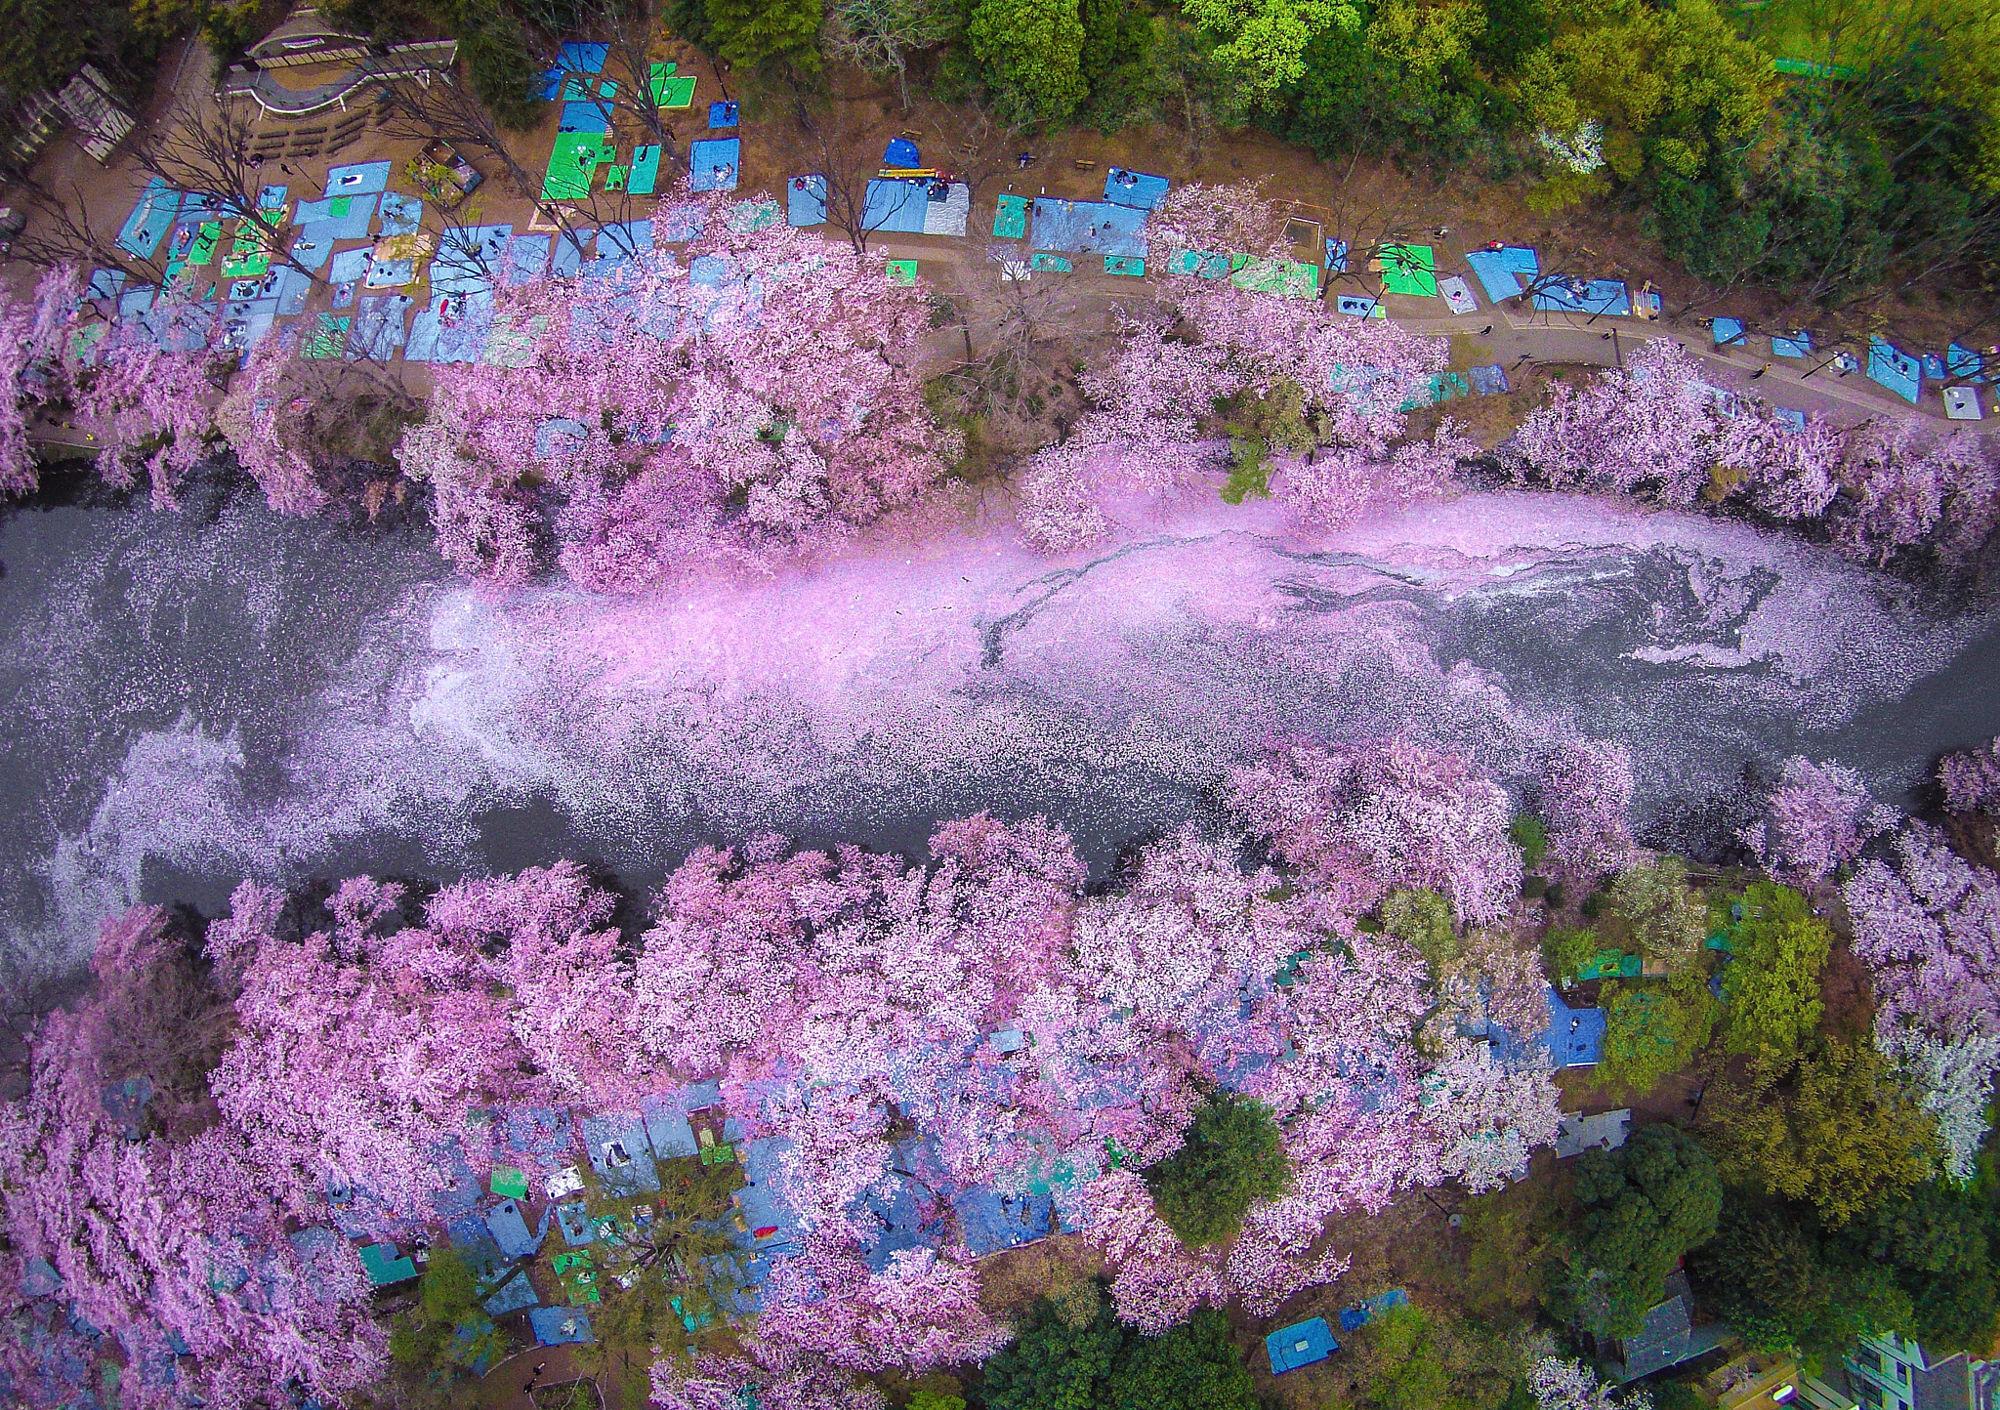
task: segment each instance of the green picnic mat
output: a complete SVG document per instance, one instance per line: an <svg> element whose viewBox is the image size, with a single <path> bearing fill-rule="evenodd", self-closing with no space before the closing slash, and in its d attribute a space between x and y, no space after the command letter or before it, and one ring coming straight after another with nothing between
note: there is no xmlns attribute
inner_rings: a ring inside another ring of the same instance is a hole
<svg viewBox="0 0 2000 1410"><path fill-rule="evenodd" d="M507 1198L520 1199L527 1197L529 1187L527 1177L523 1171L515 1167L495 1167L491 1176L490 1187L492 1192Z"/></svg>
<svg viewBox="0 0 2000 1410"><path fill-rule="evenodd" d="M635 149L630 166L627 189L632 195L650 195L655 193L661 153L657 145L647 144Z"/></svg>
<svg viewBox="0 0 2000 1410"><path fill-rule="evenodd" d="M605 179L605 191L610 192L622 191L626 189L630 170L624 165L614 164L607 168Z"/></svg>
<svg viewBox="0 0 2000 1410"><path fill-rule="evenodd" d="M270 253L263 248L256 235L239 227L229 256L222 265L222 276L229 279L259 277L268 271L271 261Z"/></svg>
<svg viewBox="0 0 2000 1410"><path fill-rule="evenodd" d="M775 201L768 199L758 199L739 203L730 209L725 218L730 229L742 233L761 231L779 222L781 213Z"/></svg>
<svg viewBox="0 0 2000 1410"><path fill-rule="evenodd" d="M1318 297L1319 289L1319 271L1316 265L1276 258L1252 260L1248 255L1237 254L1230 257L1232 283L1245 290L1278 294L1285 297L1304 298Z"/></svg>
<svg viewBox="0 0 2000 1410"><path fill-rule="evenodd" d="M917 277L918 261L914 259L890 259L887 263L887 279L890 284L903 286L914 285Z"/></svg>
<svg viewBox="0 0 2000 1410"><path fill-rule="evenodd" d="M1144 258L1118 255L1106 255L1104 259L1105 272L1109 274L1137 277L1143 277L1146 269Z"/></svg>
<svg viewBox="0 0 2000 1410"><path fill-rule="evenodd" d="M1427 380L1425 390L1414 395L1399 406L1399 411L1408 411L1457 398L1471 395L1471 388L1465 377L1456 372L1432 373Z"/></svg>
<svg viewBox="0 0 2000 1410"><path fill-rule="evenodd" d="M608 165L615 154L615 145L607 133L573 133L558 135L548 164L542 194L545 200L574 200L586 198L590 192L598 165Z"/></svg>
<svg viewBox="0 0 2000 1410"><path fill-rule="evenodd" d="M202 223L190 248L185 262L190 265L205 266L212 260L222 233L221 222L209 221Z"/></svg>
<svg viewBox="0 0 2000 1410"><path fill-rule="evenodd" d="M672 62L654 62L649 64L648 81L652 102L657 107L666 105L666 82L676 73L677 65Z"/></svg>
<svg viewBox="0 0 2000 1410"><path fill-rule="evenodd" d="M1070 260L1064 256L1042 252L1037 252L1031 255L1030 266L1031 270L1049 272L1073 272L1073 266Z"/></svg>
<svg viewBox="0 0 2000 1410"><path fill-rule="evenodd" d="M1435 298L1438 292L1434 269L1434 251L1429 245L1389 245L1382 248L1379 255L1383 267L1381 275L1385 291L1391 293Z"/></svg>
<svg viewBox="0 0 2000 1410"><path fill-rule="evenodd" d="M1232 265L1230 257L1225 253L1188 250L1177 253L1171 267L1175 273L1209 279L1219 278L1231 273Z"/></svg>
<svg viewBox="0 0 2000 1410"><path fill-rule="evenodd" d="M350 212L355 197L349 196L339 196L331 199L328 209L328 218L333 219L340 219L346 217Z"/></svg>
<svg viewBox="0 0 2000 1410"><path fill-rule="evenodd" d="M305 358L315 360L333 360L343 356L351 323L350 316L319 313L314 331L303 347L301 355Z"/></svg>
<svg viewBox="0 0 2000 1410"><path fill-rule="evenodd" d="M687 109L693 106L697 80L694 76L670 76L662 79L656 89L661 96L657 106L668 109Z"/></svg>
<svg viewBox="0 0 2000 1410"><path fill-rule="evenodd" d="M996 238L1016 239L1025 237L1028 225L1029 202L1026 197L1003 194L998 197L998 206L992 232Z"/></svg>
<svg viewBox="0 0 2000 1410"><path fill-rule="evenodd" d="M582 101L588 97L588 78L572 73L566 79L561 94L561 100L565 102Z"/></svg>

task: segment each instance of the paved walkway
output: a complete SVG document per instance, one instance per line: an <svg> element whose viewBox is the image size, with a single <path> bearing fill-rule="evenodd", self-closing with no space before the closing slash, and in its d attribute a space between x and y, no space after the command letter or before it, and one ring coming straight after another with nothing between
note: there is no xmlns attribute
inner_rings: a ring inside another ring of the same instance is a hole
<svg viewBox="0 0 2000 1410"><path fill-rule="evenodd" d="M1799 361L1760 356L1747 347L1716 350L1707 326L1605 315L1598 317L1534 309L1525 295L1496 307L1474 285L1481 307L1469 314L1449 315L1442 300L1385 296L1388 318L1411 332L1472 340L1485 350L1476 360L1513 371L1532 364L1616 366L1638 343L1672 337L1704 364L1718 384L1757 394L1776 406L1820 415L1838 425L1856 425L1875 418L1915 419L1939 431L1978 432L1991 423L1948 421L1934 396L1913 407L1856 372L1843 375L1824 363L1831 352ZM868 244L894 258L914 258L923 264L949 263L967 268L986 263L988 246L997 243L1026 251L1025 242L995 242L970 232L966 240L877 234ZM1079 305L1106 310L1131 301L1138 281L1084 271L1038 277L1077 279ZM1435 242L1440 276L1464 270L1464 251ZM1347 277L1333 291L1372 296L1373 285ZM1436 316L1410 316L1422 304L1437 310ZM1991 417L1992 391L1982 393Z"/></svg>

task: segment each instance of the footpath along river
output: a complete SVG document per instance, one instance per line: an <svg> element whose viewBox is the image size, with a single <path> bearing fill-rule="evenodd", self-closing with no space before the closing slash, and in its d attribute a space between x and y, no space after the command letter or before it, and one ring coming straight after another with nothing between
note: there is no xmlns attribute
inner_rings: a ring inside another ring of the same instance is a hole
<svg viewBox="0 0 2000 1410"><path fill-rule="evenodd" d="M1634 752L1642 836L1699 850L1724 844L1743 810L1745 780L1795 752L1853 764L1886 801L1907 802L1936 755L2000 731L2000 617L1984 609L1943 614L1906 586L1815 547L1747 527L1582 498L1487 493L1374 518L1338 534L1298 537L1270 507L1186 506L1132 526L1103 550L1051 560L1025 550L1005 525L639 601L596 598L551 585L496 598L451 579L416 525L379 531L274 519L253 493L209 488L177 516L133 508L23 508L0 519L0 799L0 934L15 954L59 970L79 961L101 916L135 900L187 903L213 914L241 875L293 883L369 870L427 879L582 857L638 896L693 845L767 831L917 851L934 820L979 809L1045 813L1073 831L1100 876L1126 844L1190 817L1216 822L1227 769L1279 740L1406 731L1460 748L1517 784L1543 741L1565 732L1619 738Z"/></svg>

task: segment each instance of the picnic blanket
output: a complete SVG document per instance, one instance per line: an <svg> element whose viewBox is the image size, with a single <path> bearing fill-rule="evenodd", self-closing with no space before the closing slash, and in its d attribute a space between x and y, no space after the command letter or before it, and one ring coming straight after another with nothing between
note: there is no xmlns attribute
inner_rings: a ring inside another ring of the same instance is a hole
<svg viewBox="0 0 2000 1410"><path fill-rule="evenodd" d="M1453 315L1471 314L1477 311L1478 305L1465 279L1461 276L1453 275L1438 281L1438 288Z"/></svg>

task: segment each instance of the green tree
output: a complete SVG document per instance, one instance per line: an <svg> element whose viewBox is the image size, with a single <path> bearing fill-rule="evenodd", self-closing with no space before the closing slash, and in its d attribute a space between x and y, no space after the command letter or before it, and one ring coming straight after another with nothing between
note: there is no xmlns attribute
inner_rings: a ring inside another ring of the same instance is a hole
<svg viewBox="0 0 2000 1410"><path fill-rule="evenodd" d="M1201 1309L1188 1322L1154 1337L1131 1338L1113 1375L1114 1398L1107 1402L1118 1410L1255 1410L1254 1382L1232 1337L1226 1316L1213 1309Z"/></svg>
<svg viewBox="0 0 2000 1410"><path fill-rule="evenodd" d="M1025 123L1060 124L1073 115L1085 97L1086 87L1082 71L1084 32L1077 0L977 0L965 32L970 51L982 68L998 109L1008 119Z"/></svg>
<svg viewBox="0 0 2000 1410"><path fill-rule="evenodd" d="M1690 1268L1702 1302L1727 1321L1753 1348L1771 1353L1794 1351L1818 1364L1831 1364L1862 1335L1909 1325L1910 1303L1883 1265L1844 1259L1809 1212L1789 1203L1737 1195L1727 1201L1716 1237L1690 1256Z"/></svg>
<svg viewBox="0 0 2000 1410"><path fill-rule="evenodd" d="M1546 970L1560 985L1574 983L1583 970L1604 946L1596 931L1588 927L1551 927L1543 935L1542 948Z"/></svg>
<svg viewBox="0 0 2000 1410"><path fill-rule="evenodd" d="M1688 969L1699 958L1706 935L1707 906L1702 894L1690 885L1685 861L1672 855L1626 869L1615 878L1602 897L1599 927L1609 942L1662 963L1672 972Z"/></svg>
<svg viewBox="0 0 2000 1410"><path fill-rule="evenodd" d="M1152 111L1169 92L1164 21L1137 0L1081 0L1079 12L1084 31L1080 66L1088 94L1081 116L1100 131L1111 133Z"/></svg>
<svg viewBox="0 0 2000 1410"><path fill-rule="evenodd" d="M1669 980L1610 981L1604 984L1599 999L1607 1020L1602 1058L1591 1076L1606 1089L1641 1095L1654 1089L1664 1078L1688 1065L1712 1036L1716 1004L1699 974L1685 974Z"/></svg>
<svg viewBox="0 0 2000 1410"><path fill-rule="evenodd" d="M1466 1246L1463 1275L1458 1285L1465 1306L1472 1315L1492 1323L1524 1322L1534 1307L1534 1287L1527 1271L1543 1267L1559 1248L1563 1231L1563 1216L1547 1183L1525 1179L1467 1201L1461 1208L1461 1234Z"/></svg>
<svg viewBox="0 0 2000 1410"><path fill-rule="evenodd" d="M497 0L449 0L447 20L458 39L460 59L465 65L472 90L500 126L517 131L534 125L544 109L537 95L544 67L529 50L526 28L515 12Z"/></svg>
<svg viewBox="0 0 2000 1410"><path fill-rule="evenodd" d="M1079 1292L1059 1298L1040 1298L1016 1325L1014 1340L983 1364L981 1398L986 1410L1097 1410L1105 1403L1113 1369L1126 1338L1099 1286L1087 1283Z"/></svg>
<svg viewBox="0 0 2000 1410"><path fill-rule="evenodd" d="M1596 1335L1627 1335L1637 1330L1647 1310L1662 1298L1665 1278L1688 1251L1712 1238L1718 1227L1722 1195L1716 1164L1698 1140L1675 1127L1651 1124L1636 1131L1624 1146L1612 1151L1592 1150L1579 1159L1574 1191L1580 1208L1577 1243L1586 1283L1573 1291L1584 1327Z"/></svg>
<svg viewBox="0 0 2000 1410"><path fill-rule="evenodd" d="M919 1389L912 1394L907 1406L907 1410L966 1410L967 1403L963 1397L927 1389Z"/></svg>
<svg viewBox="0 0 2000 1410"><path fill-rule="evenodd" d="M1360 1399L1371 1410L1463 1410L1468 1402L1453 1384L1453 1375L1431 1317L1412 1304L1393 1309L1370 1323L1367 1335L1370 1376Z"/></svg>
<svg viewBox="0 0 2000 1410"><path fill-rule="evenodd" d="M1814 1041L1787 1071L1757 1073L1750 1082L1723 1088L1710 1102L1713 1135L1733 1178L1756 1184L1768 1193L1807 1202L1830 1228L1843 1225L1931 1176L1940 1157L1937 1124L1871 1041L1864 1041Z"/></svg>
<svg viewBox="0 0 2000 1410"><path fill-rule="evenodd" d="M718 56L731 64L748 68L774 64L787 64L806 73L816 71L820 63L818 40L822 16L822 0L703 0L710 40Z"/></svg>
<svg viewBox="0 0 2000 1410"><path fill-rule="evenodd" d="M1237 1234L1244 1214L1257 1200L1276 1198L1289 1187L1290 1172L1278 1128L1268 1108L1232 1094L1217 1094L1197 1112L1181 1148L1143 1173L1161 1217L1191 1248L1223 1243Z"/></svg>
<svg viewBox="0 0 2000 1410"><path fill-rule="evenodd" d="M1820 978L1833 938L1827 926L1812 914L1804 897L1793 889L1765 881L1751 885L1737 900L1743 917L1731 930L1733 957L1722 974L1727 1050L1753 1056L1762 1064L1788 1064L1819 1025L1823 1009L1820 993Z"/></svg>
<svg viewBox="0 0 2000 1410"><path fill-rule="evenodd" d="M1221 68L1239 82L1241 96L1250 103L1264 103L1305 74L1305 55L1315 35L1333 27L1358 30L1361 24L1359 9L1347 0L1182 0L1183 13L1214 42L1213 58Z"/></svg>
<svg viewBox="0 0 2000 1410"><path fill-rule="evenodd" d="M1975 1202L1967 1193L1932 1181L1886 1201L1844 1230L1837 1244L1844 1255L1843 1275L1867 1277L1870 1270L1885 1270L1908 1299L1909 1316L1898 1328L1931 1348L1983 1353L1992 1344L1996 1314L1996 1277L1993 1254Z"/></svg>
<svg viewBox="0 0 2000 1410"><path fill-rule="evenodd" d="M1449 900L1433 890L1422 888L1393 891L1383 900L1380 909L1383 930L1417 948L1436 975L1456 960L1463 950L1456 932L1456 919Z"/></svg>
<svg viewBox="0 0 2000 1410"><path fill-rule="evenodd" d="M1515 817L1509 828L1509 837L1521 851L1524 868L1531 870L1539 866L1547 851L1548 839L1546 827L1542 819L1532 813L1524 813Z"/></svg>
<svg viewBox="0 0 2000 1410"><path fill-rule="evenodd" d="M459 1404L475 1363L500 1355L505 1338L478 1306L476 1278L463 1256L447 1243L433 1249L418 1284L416 1307L396 1317L390 1326L389 1349L397 1403L419 1410ZM469 1334L460 1336L461 1325Z"/></svg>

